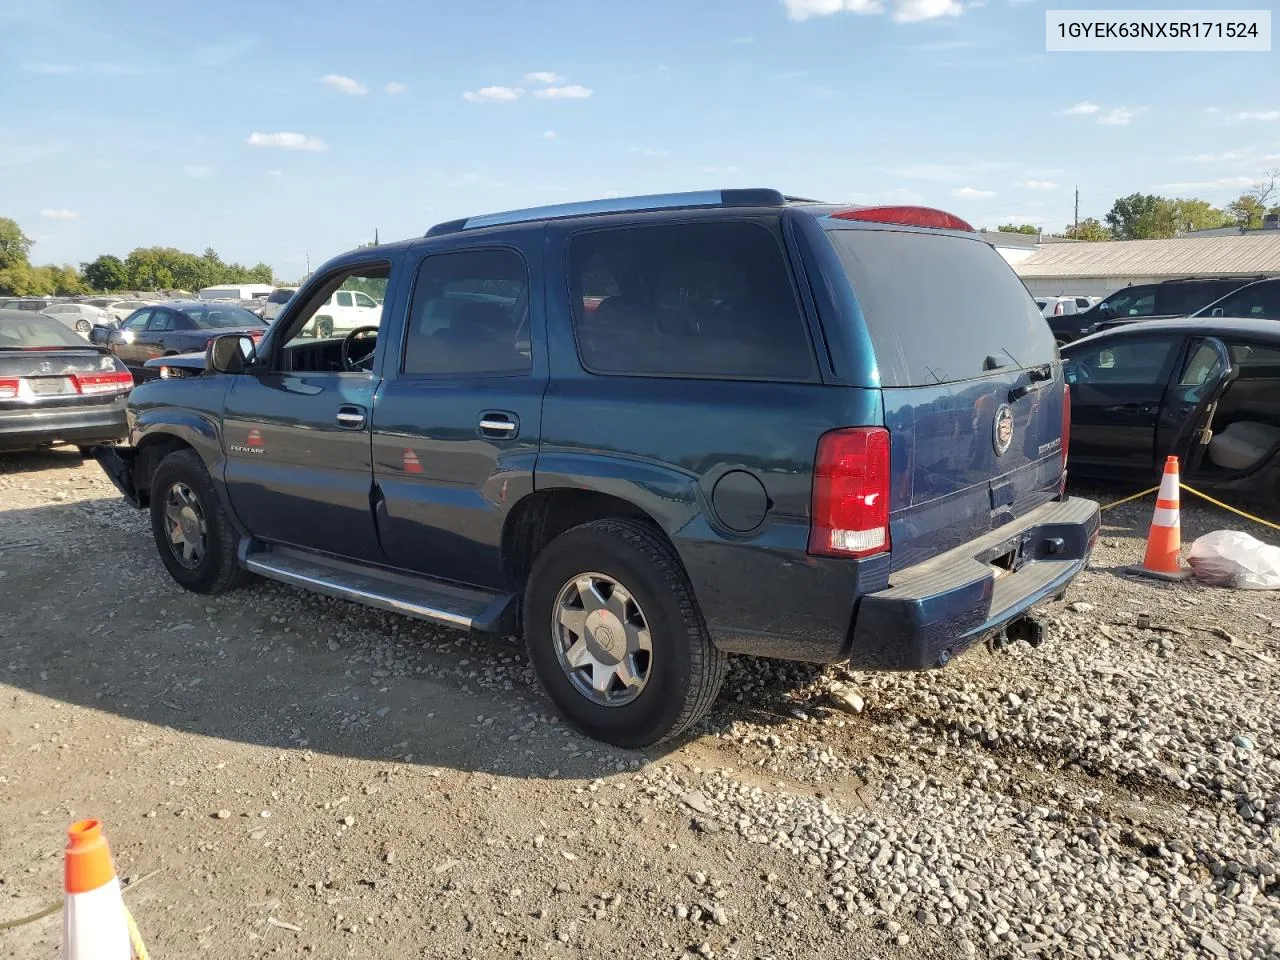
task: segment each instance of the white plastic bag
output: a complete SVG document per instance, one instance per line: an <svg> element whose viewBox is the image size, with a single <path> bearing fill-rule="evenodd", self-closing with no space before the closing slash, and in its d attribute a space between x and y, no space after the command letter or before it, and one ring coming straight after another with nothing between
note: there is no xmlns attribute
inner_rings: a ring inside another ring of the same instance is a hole
<svg viewBox="0 0 1280 960"><path fill-rule="evenodd" d="M1243 532L1222 530L1209 533L1196 539L1192 545L1187 559L1197 579L1208 584L1239 589L1262 590L1280 589L1280 547L1270 546Z"/></svg>

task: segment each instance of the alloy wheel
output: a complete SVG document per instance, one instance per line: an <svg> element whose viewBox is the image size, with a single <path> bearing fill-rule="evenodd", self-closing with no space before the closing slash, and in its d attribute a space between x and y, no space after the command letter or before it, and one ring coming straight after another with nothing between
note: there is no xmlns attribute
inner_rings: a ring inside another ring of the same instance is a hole
<svg viewBox="0 0 1280 960"><path fill-rule="evenodd" d="M552 612L552 632L558 661L566 676L579 694L595 704L612 707L623 706L635 700L645 688L652 672L652 642L647 619L631 592L613 577L599 573L583 573L568 581L558 593Z"/></svg>

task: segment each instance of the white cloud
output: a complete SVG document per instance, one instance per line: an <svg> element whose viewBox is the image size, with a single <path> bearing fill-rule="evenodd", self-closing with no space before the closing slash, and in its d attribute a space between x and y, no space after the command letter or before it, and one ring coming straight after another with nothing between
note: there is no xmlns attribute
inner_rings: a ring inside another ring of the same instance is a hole
<svg viewBox="0 0 1280 960"><path fill-rule="evenodd" d="M1096 122L1101 125L1116 126L1127 125L1131 123L1135 115L1135 112L1123 107L1116 107L1104 114L1098 116Z"/></svg>
<svg viewBox="0 0 1280 960"><path fill-rule="evenodd" d="M524 80L529 83L535 83L547 85L555 84L561 82L564 78L556 73L548 71L539 71L524 74Z"/></svg>
<svg viewBox="0 0 1280 960"><path fill-rule="evenodd" d="M988 199L994 197L995 193L992 191L980 189L969 186L964 186L951 191L951 196L962 199Z"/></svg>
<svg viewBox="0 0 1280 960"><path fill-rule="evenodd" d="M905 23L934 19L946 16L959 16L963 10L961 3L956 0L895 0L892 17L896 22Z"/></svg>
<svg viewBox="0 0 1280 960"><path fill-rule="evenodd" d="M1230 120L1239 122L1246 121L1271 121L1280 120L1280 110L1270 110L1266 111L1246 111L1234 113L1230 116Z"/></svg>
<svg viewBox="0 0 1280 960"><path fill-rule="evenodd" d="M1059 111L1059 115L1090 115L1098 113L1102 108L1098 104L1088 101L1082 101L1064 110Z"/></svg>
<svg viewBox="0 0 1280 960"><path fill-rule="evenodd" d="M1035 180L1026 180L1023 185L1028 189L1037 190L1055 190L1060 188L1058 183L1046 180Z"/></svg>
<svg viewBox="0 0 1280 960"><path fill-rule="evenodd" d="M888 12L893 20L900 23L913 22L960 15L965 6L958 0L885 0L782 0L789 19L802 20L845 12L857 14L872 15Z"/></svg>
<svg viewBox="0 0 1280 960"><path fill-rule="evenodd" d="M850 201L859 204L887 204L918 205L925 201L925 195L917 191L900 188L893 188L887 190L872 192L856 192L849 196Z"/></svg>
<svg viewBox="0 0 1280 960"><path fill-rule="evenodd" d="M1008 169L1009 163L986 161L957 163L953 165L939 164L913 164L903 167L883 169L883 172L905 179L920 180L943 183L961 182L979 175Z"/></svg>
<svg viewBox="0 0 1280 960"><path fill-rule="evenodd" d="M513 102L519 99L526 92L521 88L495 85L481 88L475 91L468 91L463 94L463 98L473 103L490 103Z"/></svg>
<svg viewBox="0 0 1280 960"><path fill-rule="evenodd" d="M323 139L316 137L294 132L280 132L270 133L252 132L245 142L249 145L263 147L268 147L307 152L327 152L328 146Z"/></svg>
<svg viewBox="0 0 1280 960"><path fill-rule="evenodd" d="M88 73L109 76L138 76L165 72L163 67L109 62L92 62L72 64L62 63L40 62L24 65L23 69L29 72L50 76Z"/></svg>
<svg viewBox="0 0 1280 960"><path fill-rule="evenodd" d="M48 219L61 220L76 220L79 216L78 212L69 209L61 208L47 208L40 211L41 216Z"/></svg>
<svg viewBox="0 0 1280 960"><path fill-rule="evenodd" d="M409 89L407 85L399 82L392 81L387 83L383 88L385 93L392 95L404 94Z"/></svg>
<svg viewBox="0 0 1280 960"><path fill-rule="evenodd" d="M320 81L335 90L349 95L358 96L368 94L368 86L350 77L331 73L322 77Z"/></svg>
<svg viewBox="0 0 1280 960"><path fill-rule="evenodd" d="M1256 178L1248 176L1231 176L1203 181L1159 184L1154 189L1176 193L1185 192L1247 188L1256 182Z"/></svg>
<svg viewBox="0 0 1280 960"><path fill-rule="evenodd" d="M197 179L202 179L211 175L213 171L213 167L198 165L188 165L183 168L185 174L190 177Z"/></svg>
<svg viewBox="0 0 1280 960"><path fill-rule="evenodd" d="M282 178L284 175L283 171L278 169L275 169L267 171L267 175L273 178Z"/></svg>
<svg viewBox="0 0 1280 960"><path fill-rule="evenodd" d="M1213 106L1205 108L1204 112L1211 114L1219 114L1223 112L1221 108L1217 106Z"/></svg>
<svg viewBox="0 0 1280 960"><path fill-rule="evenodd" d="M541 135L545 139L556 139L558 135L556 131L552 130L547 130Z"/></svg>
<svg viewBox="0 0 1280 960"><path fill-rule="evenodd" d="M1255 152L1253 149L1245 151L1228 151L1217 153L1201 153L1178 158L1185 161L1201 163L1224 163L1241 162L1250 160Z"/></svg>
<svg viewBox="0 0 1280 960"><path fill-rule="evenodd" d="M546 99L583 99L591 97L593 93L592 89L577 85L568 85L566 86L552 86L539 89L534 91L534 96Z"/></svg>

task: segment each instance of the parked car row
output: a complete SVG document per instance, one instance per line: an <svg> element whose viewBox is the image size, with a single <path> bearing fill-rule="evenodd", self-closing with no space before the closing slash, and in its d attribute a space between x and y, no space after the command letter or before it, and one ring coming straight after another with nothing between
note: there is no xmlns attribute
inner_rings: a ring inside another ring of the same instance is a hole
<svg viewBox="0 0 1280 960"><path fill-rule="evenodd" d="M1067 310L1045 313L1057 341L1062 344L1094 332L1104 324L1129 322L1173 316L1189 316L1223 298L1240 288L1263 278L1192 277L1167 280L1158 283L1132 285L1119 290L1083 310Z"/></svg>

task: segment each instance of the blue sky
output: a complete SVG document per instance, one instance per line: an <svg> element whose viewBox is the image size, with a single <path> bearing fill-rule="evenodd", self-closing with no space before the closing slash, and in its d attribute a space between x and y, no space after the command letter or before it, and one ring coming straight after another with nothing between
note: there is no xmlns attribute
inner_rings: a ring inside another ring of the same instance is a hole
<svg viewBox="0 0 1280 960"><path fill-rule="evenodd" d="M1081 187L1081 215L1101 216L1115 196L1141 190L1227 201L1280 160L1280 75L1275 54L1045 54L1043 0L433 0L178 3L148 0L0 0L0 216L14 217L35 240L34 262L77 262L143 245L215 248L227 259L269 262L283 279L379 233L383 241L421 234L434 222L482 212L610 195L729 186L766 186L829 200L919 202L951 210L982 226L1013 220L1059 229L1071 218L1073 186Z"/></svg>

